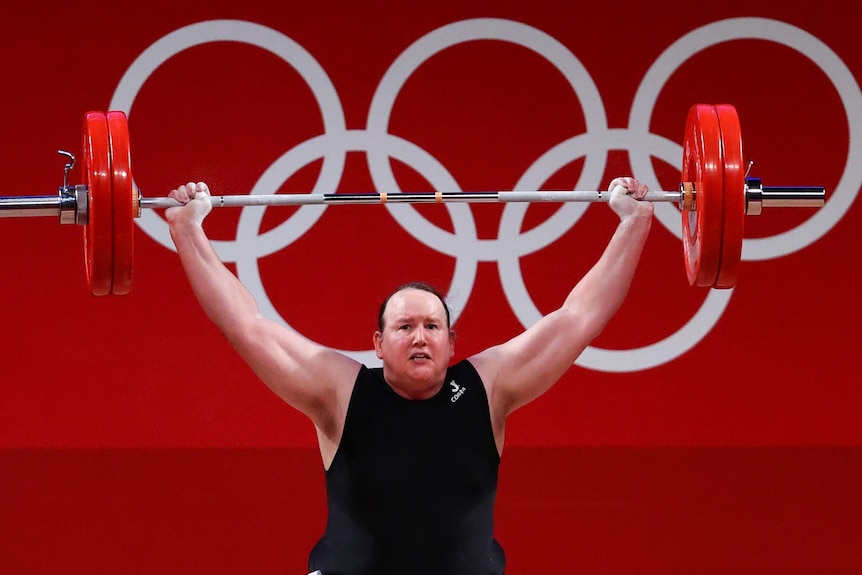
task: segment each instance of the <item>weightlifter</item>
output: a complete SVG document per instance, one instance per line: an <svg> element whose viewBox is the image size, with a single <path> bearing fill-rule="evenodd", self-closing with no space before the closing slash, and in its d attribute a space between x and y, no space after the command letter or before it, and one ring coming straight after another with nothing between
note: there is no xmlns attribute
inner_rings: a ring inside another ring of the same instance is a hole
<svg viewBox="0 0 862 575"><path fill-rule="evenodd" d="M252 296L218 258L201 226L212 207L205 183L189 183L171 191L170 195L184 205L166 210L172 237L192 288L203 309L256 374L275 393L310 419L316 430L326 478L328 513L326 532L310 553L309 570L328 575L498 575L504 572L505 557L493 534L493 512L507 416L550 389L617 311L627 293L652 223L653 204L642 200L648 188L631 177L612 180L609 205L621 220L599 260L569 293L562 306L514 338L451 365L456 342L445 300L431 287L418 283L406 284L390 295L382 304L372 342L383 367L371 369L340 353L322 346L262 316Z"/></svg>

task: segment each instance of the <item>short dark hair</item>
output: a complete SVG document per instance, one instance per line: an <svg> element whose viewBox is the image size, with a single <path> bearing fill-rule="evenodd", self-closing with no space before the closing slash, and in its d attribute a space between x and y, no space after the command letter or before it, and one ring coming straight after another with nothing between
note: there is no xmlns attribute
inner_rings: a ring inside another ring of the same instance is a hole
<svg viewBox="0 0 862 575"><path fill-rule="evenodd" d="M381 304L379 309L377 321L378 331L383 332L384 328L383 316L387 306L392 296L401 291L409 289L421 290L432 294L438 298L442 304L444 308L446 316L446 328L451 329L450 311L442 294L435 288L428 283L417 281L412 281L399 286L389 294Z"/></svg>

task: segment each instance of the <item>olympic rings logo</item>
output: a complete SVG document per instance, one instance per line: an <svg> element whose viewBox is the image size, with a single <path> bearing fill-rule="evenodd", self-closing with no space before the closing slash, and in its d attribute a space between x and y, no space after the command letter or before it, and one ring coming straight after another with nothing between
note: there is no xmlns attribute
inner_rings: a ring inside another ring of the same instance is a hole
<svg viewBox="0 0 862 575"><path fill-rule="evenodd" d="M455 22L432 31L412 44L391 64L372 97L366 130L348 130L338 93L321 65L298 43L269 27L244 21L225 20L200 22L174 31L154 43L132 63L117 86L109 107L130 114L135 98L150 75L168 59L191 47L212 42L231 41L257 46L272 53L293 67L310 87L322 113L324 132L287 151L262 174L250 194L274 194L296 171L322 158L322 168L312 193L336 193L349 152L366 152L374 187L389 192L400 191L389 162L393 157L414 169L437 190L462 190L455 179L437 159L415 144L388 132L388 124L394 104L407 79L425 62L446 48L477 40L500 40L534 51L553 65L572 87L584 111L587 131L559 143L540 156L520 178L514 189L539 189L557 170L583 157L585 161L576 189L595 189L602 178L609 150L628 150L632 171L652 188L660 188L651 160L652 156L676 166L681 155L681 145L649 131L650 120L661 89L681 64L702 50L733 40L756 39L780 43L805 55L825 73L837 90L845 110L849 129L848 160L843 174L828 203L802 225L776 236L744 240L743 260L765 260L800 251L827 233L851 206L862 184L862 163L849 161L862 156L862 91L844 62L823 42L802 29L779 21L759 18L736 18L710 23L683 36L663 52L647 71L632 102L628 129L609 129L600 92L585 67L562 43L537 28L509 20L483 18ZM420 242L456 260L449 296L454 322L463 311L473 287L479 262L496 261L505 296L520 322L527 328L542 316L528 293L519 263L520 258L552 244L576 224L588 205L567 202L542 224L520 234L527 205L506 203L496 240L480 240L468 205L446 203L455 233L437 228L407 204L385 206L400 225ZM263 210L243 210L234 242L212 241L221 261L236 263L238 276L257 299L263 313L291 328L271 303L259 273L258 260L291 244L311 228L323 214L326 206L303 206L284 223L260 235ZM729 302L733 290L711 290L695 315L672 336L638 349L616 350L589 347L575 363L583 367L608 372L627 372L651 368L673 360L693 347L713 328ZM174 249L165 220L147 210L137 222L148 235L169 249ZM681 239L679 216L675 206L658 204L655 218ZM378 363L374 351L343 351L367 365Z"/></svg>

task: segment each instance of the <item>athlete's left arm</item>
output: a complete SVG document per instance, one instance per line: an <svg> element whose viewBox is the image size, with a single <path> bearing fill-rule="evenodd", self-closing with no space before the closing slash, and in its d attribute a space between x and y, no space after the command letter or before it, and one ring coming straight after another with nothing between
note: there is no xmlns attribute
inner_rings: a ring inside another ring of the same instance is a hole
<svg viewBox="0 0 862 575"><path fill-rule="evenodd" d="M485 384L496 429L501 431L503 422L510 413L544 393L559 379L594 338L598 336L621 305L627 294L651 226L653 207L649 201L639 201L647 192L646 186L631 178L616 178L608 188L613 192L609 204L621 221L599 260L571 291L561 307L545 316L527 330L507 342L488 349L470 358Z"/></svg>

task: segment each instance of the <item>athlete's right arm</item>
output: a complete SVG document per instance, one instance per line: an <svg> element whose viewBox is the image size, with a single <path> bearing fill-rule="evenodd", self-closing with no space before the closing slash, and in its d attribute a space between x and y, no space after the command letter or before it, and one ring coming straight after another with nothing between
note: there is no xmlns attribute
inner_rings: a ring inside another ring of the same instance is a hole
<svg viewBox="0 0 862 575"><path fill-rule="evenodd" d="M360 367L357 362L338 352L320 345L262 315L253 297L233 273L225 267L218 257L203 230L202 224L211 207L208 189L204 183L190 183L171 191L170 195L185 205L167 209L166 216L172 237L193 291L204 311L263 382L288 403L309 417L321 432L337 444L353 383Z"/></svg>

